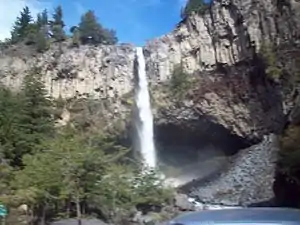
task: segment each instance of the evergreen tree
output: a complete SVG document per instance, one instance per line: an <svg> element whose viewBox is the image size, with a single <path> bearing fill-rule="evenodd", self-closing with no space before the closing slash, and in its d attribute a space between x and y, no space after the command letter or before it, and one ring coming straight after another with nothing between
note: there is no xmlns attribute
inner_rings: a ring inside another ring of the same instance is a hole
<svg viewBox="0 0 300 225"><path fill-rule="evenodd" d="M54 122L51 114L52 112L52 103L49 98L47 98L45 89L38 73L33 71L33 72L25 77L21 93L15 94L4 88L0 88L0 155L4 156L12 166L22 166L22 159L25 154L33 154L39 150L44 139L50 137L54 131Z"/></svg>
<svg viewBox="0 0 300 225"><path fill-rule="evenodd" d="M115 44L117 41L117 39L114 31L108 30L102 27L102 25L98 22L96 17L93 11L90 10L84 14L81 18L81 21L79 25L80 39L83 44L89 44L87 43L96 44Z"/></svg>
<svg viewBox="0 0 300 225"><path fill-rule="evenodd" d="M39 31L37 33L35 39L35 43L36 49L37 51L42 53L43 52L44 52L49 49L50 45L47 35L47 28L45 27L41 27Z"/></svg>
<svg viewBox="0 0 300 225"><path fill-rule="evenodd" d="M64 31L64 27L65 25L63 19L63 13L62 8L63 7L59 6L55 9L55 13L53 15L53 21L51 23L52 30L53 36L54 39L59 42L65 40L66 36Z"/></svg>
<svg viewBox="0 0 300 225"><path fill-rule="evenodd" d="M44 9L41 15L41 21L42 25L48 25L48 21L49 23L48 18L48 14L47 9Z"/></svg>
<svg viewBox="0 0 300 225"><path fill-rule="evenodd" d="M33 38L35 41L35 46L38 52L43 52L49 49L50 45L49 40L48 19L48 14L46 8L43 12L38 14L37 17L36 24L37 30L35 35Z"/></svg>
<svg viewBox="0 0 300 225"><path fill-rule="evenodd" d="M22 106L22 101L19 95L13 93L9 90L1 86L0 91L0 157L6 159L10 164L15 166L20 164L21 159L22 155L26 153L26 148L24 148L23 139L24 130L22 129L21 124L22 119L23 116L21 112Z"/></svg>
<svg viewBox="0 0 300 225"><path fill-rule="evenodd" d="M193 12L197 12L201 14L202 13L207 9L208 5L204 0L188 0L185 7L184 7L182 11L181 16L183 19L190 15Z"/></svg>
<svg viewBox="0 0 300 225"><path fill-rule="evenodd" d="M72 34L72 46L75 47L79 47L80 45L80 33L78 27L74 26L70 29L70 31Z"/></svg>
<svg viewBox="0 0 300 225"><path fill-rule="evenodd" d="M29 9L26 5L20 13L20 15L17 19L14 24L13 29L11 33L11 38L13 43L16 43L20 41L24 40L25 36L26 38L29 32L30 33L32 29L31 22L32 22L32 18L31 13Z"/></svg>
<svg viewBox="0 0 300 225"><path fill-rule="evenodd" d="M31 134L35 134L36 136L34 139L40 136L46 135L50 135L53 131L54 127L54 123L52 113L51 115L52 109L52 103L51 99L47 96L47 92L44 85L43 81L41 79L41 75L39 69L34 69L25 77L23 82L22 93L24 100L24 106L23 111L26 117L25 116L24 126L27 126L28 132L29 130Z"/></svg>
<svg viewBox="0 0 300 225"><path fill-rule="evenodd" d="M36 24L38 28L47 27L48 23L48 13L46 9L41 13L38 13L37 16Z"/></svg>
<svg viewBox="0 0 300 225"><path fill-rule="evenodd" d="M38 13L37 16L36 24L38 28L41 28L43 25L42 17L41 13Z"/></svg>
<svg viewBox="0 0 300 225"><path fill-rule="evenodd" d="M117 31L108 29L104 29L102 30L103 42L104 44L113 45L117 43L118 42L118 38L116 36L116 32Z"/></svg>
<svg viewBox="0 0 300 225"><path fill-rule="evenodd" d="M35 215L38 216L40 224L46 224L47 211L54 202L59 200L61 190L63 186L62 169L58 160L54 152L50 151L45 151L43 152L39 152L33 155L26 155L23 159L24 168L16 172L13 182L11 182L13 189L16 189L16 199L20 199L21 202L26 202L32 208Z"/></svg>
<svg viewBox="0 0 300 225"><path fill-rule="evenodd" d="M18 197L32 204L36 208L44 209L43 219L48 210L54 212L54 208L51 209L51 205L60 205L62 209L66 209L67 216L69 216L71 202L75 207L76 218L80 221L82 212L86 212L83 207L92 208L109 220L116 222L124 215L124 210L129 215L130 210L138 204L160 205L168 200L171 194L170 190L163 187L162 183L153 170L146 173L127 164L121 163L122 159L129 150L112 145L105 138L97 139L101 144L93 145L91 141L87 140L87 136L80 134L69 125L52 139L46 140L44 146L45 150L35 154L24 157L24 169L18 171L15 178L14 187L17 191ZM108 145L111 151L108 151Z"/></svg>
<svg viewBox="0 0 300 225"><path fill-rule="evenodd" d="M97 22L97 19L93 11L89 10L88 12L84 14L81 18L81 21L79 25L80 37L81 42L84 44L91 43L96 44L100 43L100 38L99 33L100 35L100 30L102 29L101 25Z"/></svg>

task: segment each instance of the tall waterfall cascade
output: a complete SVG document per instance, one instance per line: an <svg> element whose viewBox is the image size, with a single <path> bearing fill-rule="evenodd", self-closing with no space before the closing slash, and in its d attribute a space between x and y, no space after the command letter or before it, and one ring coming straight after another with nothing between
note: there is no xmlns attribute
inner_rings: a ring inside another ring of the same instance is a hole
<svg viewBox="0 0 300 225"><path fill-rule="evenodd" d="M149 93L148 84L145 65L145 60L142 47L136 47L136 60L138 69L137 70L138 85L135 96L135 99L138 112L139 122L136 127L139 140L139 150L142 157L144 161L145 166L151 168L155 168L157 165L156 151L155 148L153 130L153 117L151 109L150 97Z"/></svg>

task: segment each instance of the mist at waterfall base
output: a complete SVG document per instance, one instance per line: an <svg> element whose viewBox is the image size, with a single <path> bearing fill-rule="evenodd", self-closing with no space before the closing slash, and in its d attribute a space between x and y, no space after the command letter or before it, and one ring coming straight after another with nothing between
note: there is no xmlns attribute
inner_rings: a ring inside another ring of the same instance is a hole
<svg viewBox="0 0 300 225"><path fill-rule="evenodd" d="M136 47L135 70L135 95L136 111L134 119L135 131L135 151L138 152L143 161L145 167L154 169L159 168L166 180L166 184L176 187L190 182L195 179L202 179L215 173L226 163L225 156L211 146L201 149L201 151L190 146L178 146L175 139L173 145L165 146L155 146L153 123L153 118L146 71L145 60L142 47Z"/></svg>

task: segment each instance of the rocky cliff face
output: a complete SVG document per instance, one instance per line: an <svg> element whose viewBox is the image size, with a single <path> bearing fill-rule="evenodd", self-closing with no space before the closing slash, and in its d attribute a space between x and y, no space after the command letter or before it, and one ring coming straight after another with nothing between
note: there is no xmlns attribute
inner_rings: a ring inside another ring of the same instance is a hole
<svg viewBox="0 0 300 225"><path fill-rule="evenodd" d="M65 99L76 97L109 98L119 97L132 90L133 84L133 72L134 50L133 46L129 45L93 47L87 46L82 46L79 48L70 48L66 45L60 45L52 46L52 49L43 54L28 58L29 56L15 53L12 57L5 52L0 55L0 71L2 83L14 89L18 89L20 87L23 77L31 68L35 67L39 68L44 76L45 85L50 95L56 98L60 96ZM16 49L15 52L21 52L21 49Z"/></svg>
<svg viewBox="0 0 300 225"><path fill-rule="evenodd" d="M272 125L274 119L281 123L280 106L273 102L280 102L279 96L270 97L268 93L278 92L270 87L265 90L265 80L257 78L255 86L251 77L247 71L237 71L235 75L229 75L230 79L221 84L229 72L222 72L224 79L214 73L200 72L205 71L214 71L223 65L232 66L253 58L254 53L259 51L262 41L280 42L287 39L291 39L297 35L298 27L296 16L299 3L293 0L279 1L272 0L256 1L248 0L244 1L236 0L215 0L210 9L202 15L193 15L181 22L174 31L164 36L149 42L145 47L146 65L149 78L152 84L156 85L170 78L176 65L181 64L187 73L198 73L203 83L210 81L210 85L205 85L208 90L195 93L202 96L202 100L190 101L188 105L195 105L202 110L196 116L208 116L216 123L221 125L242 137L257 138L269 132L278 130L279 124ZM47 53L30 58L25 55L19 54L20 49L15 49L13 58L4 51L0 57L0 68L1 80L4 84L16 89L20 87L23 75L34 66L41 68L48 91L54 98L88 97L106 99L118 98L132 90L134 85L133 76L134 47L130 45L89 47L85 46L70 49L66 45L55 46ZM262 68L258 68L256 64L252 76L261 77ZM239 90L245 90L242 97L238 99L232 97ZM232 88L234 81L242 80L237 88ZM224 91L218 90L215 80L219 82ZM258 110L255 121L252 115L258 108L267 110ZM183 111L181 107L176 107L179 111ZM270 121L263 121L268 117Z"/></svg>
<svg viewBox="0 0 300 225"><path fill-rule="evenodd" d="M238 0L215 0L209 10L201 16L194 15L181 22L174 31L160 38L150 41L145 48L146 56L148 56L148 73L152 80L164 80L170 77L176 65L181 63L187 72L193 73L197 70L209 70L216 69L218 64L223 64L232 65L245 60L252 58L254 51L258 52L261 46L263 40L270 42L279 42L297 36L299 24L296 18L297 10L299 7L300 3L293 0L281 1L269 0L261 1L246 0L242 1Z"/></svg>
<svg viewBox="0 0 300 225"><path fill-rule="evenodd" d="M173 32L159 38L149 41L144 48L147 64L148 76L152 82L162 81L170 78L175 66L181 63L187 72L191 73L198 71L216 69L218 64L232 65L253 57L253 52L259 50L263 40L275 42L293 38L297 36L299 24L296 18L300 3L294 0L286 0L278 2L274 0L257 1L251 0L215 0L209 9L202 15L195 14L180 22ZM94 47L82 46L78 48L69 48L64 44L59 46L55 46L47 53L30 58L26 55L22 55L18 45L9 53L1 51L0 60L2 80L4 84L14 87L18 87L24 72L34 66L41 67L45 75L45 82L50 94L56 97L60 95L67 98L82 94L88 94L98 97L104 94L111 98L115 93L125 93L131 90L133 86L132 80L133 72L134 46L125 44L117 46L102 46ZM103 86L107 86L107 91L103 90Z"/></svg>

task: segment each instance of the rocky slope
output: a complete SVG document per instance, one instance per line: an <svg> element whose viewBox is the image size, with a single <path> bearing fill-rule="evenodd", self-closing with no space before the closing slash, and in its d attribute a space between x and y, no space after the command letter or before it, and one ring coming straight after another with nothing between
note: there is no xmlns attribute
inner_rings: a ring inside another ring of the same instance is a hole
<svg viewBox="0 0 300 225"><path fill-rule="evenodd" d="M252 146L239 152L234 158L228 168L223 171L218 178L201 185L200 188L195 188L190 194L200 199L204 202L214 203L237 206L238 205L246 206L255 203L270 201L275 197L272 188L274 179L273 175L275 168L275 164L278 152L278 144L275 135L265 136L265 137L263 142L257 145ZM197 186L195 183L193 186Z"/></svg>

